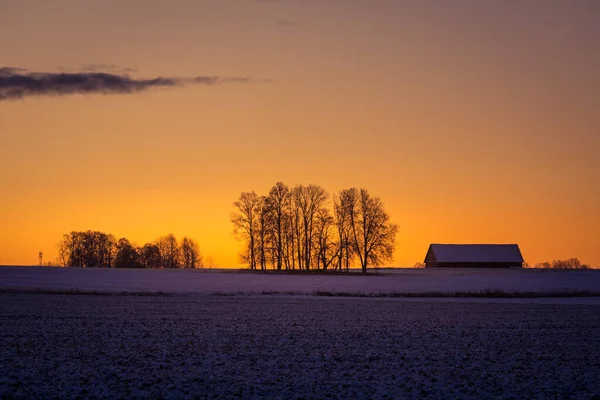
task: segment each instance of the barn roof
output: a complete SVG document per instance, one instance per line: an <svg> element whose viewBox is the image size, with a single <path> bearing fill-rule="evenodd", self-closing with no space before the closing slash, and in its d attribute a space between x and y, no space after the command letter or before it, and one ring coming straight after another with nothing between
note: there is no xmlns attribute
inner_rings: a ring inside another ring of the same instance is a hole
<svg viewBox="0 0 600 400"><path fill-rule="evenodd" d="M492 262L507 263L511 262L520 263L524 261L519 248L517 244L431 244L427 254L433 252L438 263L443 262Z"/></svg>

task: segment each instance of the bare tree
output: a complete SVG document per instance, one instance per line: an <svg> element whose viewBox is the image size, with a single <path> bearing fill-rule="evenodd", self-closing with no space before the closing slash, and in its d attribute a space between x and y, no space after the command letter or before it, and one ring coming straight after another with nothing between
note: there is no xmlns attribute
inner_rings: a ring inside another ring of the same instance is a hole
<svg viewBox="0 0 600 400"><path fill-rule="evenodd" d="M195 240L188 237L183 237L181 245L181 252L183 268L202 268L202 259L198 244Z"/></svg>
<svg viewBox="0 0 600 400"><path fill-rule="evenodd" d="M354 260L359 259L363 273L367 272L367 267L391 260L395 246L395 239L398 227L390 222L382 201L378 198L372 198L367 190L354 188L341 191L337 196L333 195L333 216L327 207L328 197L326 190L318 185L297 185L290 190L283 182L277 182L270 190L268 196L260 196L253 192L243 192L234 204L235 210L231 215L235 235L245 244L242 260L253 270L259 267L263 270L269 265L278 270L284 269L334 269L347 271Z"/></svg>
<svg viewBox="0 0 600 400"><path fill-rule="evenodd" d="M339 252L339 248L338 244L334 242L333 237L334 218L330 215L329 210L325 208L320 208L317 213L315 224L315 246L316 244L315 253L317 262L315 268L320 269L327 270L328 268L338 256Z"/></svg>
<svg viewBox="0 0 600 400"><path fill-rule="evenodd" d="M255 245L256 243L258 261L261 270L266 270L269 250L269 214L267 206L266 197L264 196L258 196L255 205L256 227L255 231L256 233L256 238Z"/></svg>
<svg viewBox="0 0 600 400"><path fill-rule="evenodd" d="M114 265L117 247L116 246L116 238L111 234L107 234L99 232L94 232L93 236L95 239L94 243L97 254L98 259L97 263L97 267L105 268L109 268L114 267Z"/></svg>
<svg viewBox="0 0 600 400"><path fill-rule="evenodd" d="M296 253L295 248L295 235L297 222L296 215L293 209L293 203L290 195L286 204L285 211L285 217L283 221L282 236L283 241L282 248L283 255L282 253L283 262L286 270L294 270L295 268Z"/></svg>
<svg viewBox="0 0 600 400"><path fill-rule="evenodd" d="M277 182L271 189L267 198L268 207L271 217L271 226L274 245L273 253L277 270L281 270L284 262L284 244L286 240L286 234L285 230L287 220L289 217L288 213L290 201L290 191L287 185L282 182Z"/></svg>
<svg viewBox="0 0 600 400"><path fill-rule="evenodd" d="M116 252L116 241L113 235L103 233L96 231L90 231L80 232L74 231L70 233L63 235L63 239L58 243L59 257L63 265L71 267L96 268L110 268L114 266L114 260Z"/></svg>
<svg viewBox="0 0 600 400"><path fill-rule="evenodd" d="M64 234L62 238L57 245L58 253L58 257L60 264L64 267L68 267L72 266L71 263L71 255L74 247L73 242L72 233L68 234Z"/></svg>
<svg viewBox="0 0 600 400"><path fill-rule="evenodd" d="M309 270L311 266L311 257L313 249L314 228L315 218L320 209L324 207L328 197L325 189L317 185L309 184L308 186L298 185L292 191L292 196L294 201L296 214L299 218L300 226L297 227L297 233L300 237L298 239L298 259L299 263L304 269Z"/></svg>
<svg viewBox="0 0 600 400"><path fill-rule="evenodd" d="M139 251L140 257L140 261L141 265L145 268L159 268L161 265L161 258L160 251L157 245L150 243L146 243Z"/></svg>
<svg viewBox="0 0 600 400"><path fill-rule="evenodd" d="M302 239L303 235L302 231L301 214L301 210L299 206L299 187L294 187L291 192L291 197L292 197L290 209L290 224L289 239L291 243L292 267L292 271L297 268L302 270L304 257L303 252Z"/></svg>
<svg viewBox="0 0 600 400"><path fill-rule="evenodd" d="M161 237L156 240L156 244L159 250L161 258L161 263L163 268L179 268L180 266L181 257L180 250L177 239L172 233L165 236Z"/></svg>
<svg viewBox="0 0 600 400"><path fill-rule="evenodd" d="M246 242L246 248L242 256L242 261L247 263L252 270L255 270L257 265L257 256L256 251L257 243L257 228L256 230L258 216L256 214L256 207L258 200L258 195L253 191L251 192L243 192L240 196L239 200L233 203L237 211L231 214L231 220L234 226L234 233L237 237Z"/></svg>
<svg viewBox="0 0 600 400"><path fill-rule="evenodd" d="M120 238L116 245L115 268L137 268L142 266L140 262L140 256L138 250L130 243L128 239L124 238Z"/></svg>
<svg viewBox="0 0 600 400"><path fill-rule="evenodd" d="M217 268L217 265L213 257L211 256L207 256L205 264L203 261L203 267L206 268L212 269Z"/></svg>
<svg viewBox="0 0 600 400"><path fill-rule="evenodd" d="M349 216L352 230L352 236L354 248L359 259L363 273L366 274L369 265L378 265L381 263L392 259L395 246L395 240L398 226L389 222L389 216L385 210L384 205L380 198L375 197L371 197L366 189L362 189L350 188L352 189L342 190L340 197L347 208L347 212Z"/></svg>
<svg viewBox="0 0 600 400"><path fill-rule="evenodd" d="M351 241L352 231L351 222L349 212L350 205L346 204L349 200L342 191L339 196L333 195L335 223L338 237L337 243L339 247L337 261L337 268L341 271L345 270L348 271L353 258L354 258L354 248Z"/></svg>

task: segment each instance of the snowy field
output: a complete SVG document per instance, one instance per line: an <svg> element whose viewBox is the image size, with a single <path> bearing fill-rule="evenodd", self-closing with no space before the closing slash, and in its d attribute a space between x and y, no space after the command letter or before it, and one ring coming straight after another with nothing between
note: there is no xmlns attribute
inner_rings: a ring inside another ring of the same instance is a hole
<svg viewBox="0 0 600 400"><path fill-rule="evenodd" d="M361 276L353 275L297 275L248 273L234 270L176 270L45 268L32 267L0 267L0 290L63 290L109 292L149 292L215 294L250 294L273 293L310 295L319 292L359 294L414 293L447 293L492 291L499 290L509 293L537 293L600 292L600 270L554 271L550 270L516 269L493 270L487 269L414 269L380 270L378 275Z"/></svg>
<svg viewBox="0 0 600 400"><path fill-rule="evenodd" d="M418 301L375 298L330 298L299 296L110 296L3 293L0 297L0 398L287 398L378 398L484 399L489 398L590 399L600 397L600 306Z"/></svg>

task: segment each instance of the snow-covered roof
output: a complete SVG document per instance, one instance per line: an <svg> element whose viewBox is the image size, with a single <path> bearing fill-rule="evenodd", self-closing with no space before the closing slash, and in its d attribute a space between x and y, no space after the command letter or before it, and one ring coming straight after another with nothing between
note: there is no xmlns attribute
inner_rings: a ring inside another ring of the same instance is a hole
<svg viewBox="0 0 600 400"><path fill-rule="evenodd" d="M510 262L520 263L524 261L519 248L517 244L431 244L428 253L433 251L437 262L497 262L501 263Z"/></svg>

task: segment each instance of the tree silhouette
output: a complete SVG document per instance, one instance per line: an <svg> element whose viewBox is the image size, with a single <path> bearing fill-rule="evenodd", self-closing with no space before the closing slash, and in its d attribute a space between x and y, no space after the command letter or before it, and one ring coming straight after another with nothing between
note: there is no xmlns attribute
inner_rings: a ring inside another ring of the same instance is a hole
<svg viewBox="0 0 600 400"><path fill-rule="evenodd" d="M182 260L183 268L202 268L202 259L199 248L198 244L195 240L188 237L183 237L181 244L181 256Z"/></svg>
<svg viewBox="0 0 600 400"><path fill-rule="evenodd" d="M155 243L159 250L161 259L161 263L162 267L167 268L179 268L181 260L181 254L177 239L172 233L165 236L158 238Z"/></svg>
<svg viewBox="0 0 600 400"><path fill-rule="evenodd" d="M389 223L389 216L385 210L384 205L380 198L375 198L371 197L366 189L361 189L351 188L341 192L340 196L346 199L345 205L350 219L354 249L359 258L363 274L366 273L369 264L375 265L392 259L393 253L395 246L395 239L398 228L397 225Z"/></svg>
<svg viewBox="0 0 600 400"><path fill-rule="evenodd" d="M145 268L161 268L161 256L160 251L157 245L152 243L146 243L139 251L140 255L140 259L141 265Z"/></svg>
<svg viewBox="0 0 600 400"><path fill-rule="evenodd" d="M124 238L120 238L116 245L115 268L138 268L143 266L140 262L140 255L137 249L130 243L128 239Z"/></svg>
<svg viewBox="0 0 600 400"><path fill-rule="evenodd" d="M88 231L80 232L74 231L64 235L57 245L60 263L67 267L100 268L187 268L198 268L202 266L202 258L198 244L193 238L184 237L180 247L174 234L170 234L158 238L152 243L147 243L141 247L136 247L126 238L120 238L117 242L113 235L95 231Z"/></svg>
<svg viewBox="0 0 600 400"><path fill-rule="evenodd" d="M242 256L242 261L247 263L251 270L255 270L257 265L256 247L257 235L257 219L256 212L258 197L253 190L252 192L243 192L240 196L239 200L233 203L238 212L231 213L231 220L234 226L234 234L246 242L246 248Z"/></svg>
<svg viewBox="0 0 600 400"><path fill-rule="evenodd" d="M551 262L544 262L536 264L533 268L554 269L590 269L590 266L586 264L582 264L578 258L570 258L565 260L554 260L550 263Z"/></svg>
<svg viewBox="0 0 600 400"><path fill-rule="evenodd" d="M316 268L326 270L333 263L334 259L338 257L339 253L339 246L333 242L333 236L332 232L334 224L334 218L330 215L329 210L322 208L317 212L315 219L315 252L317 263Z"/></svg>
<svg viewBox="0 0 600 400"><path fill-rule="evenodd" d="M329 197L325 189L317 185L298 185L290 188L282 182L277 182L270 190L266 197L257 195L254 191L242 193L238 201L233 203L235 210L231 215L234 234L245 244L240 258L253 270L259 268L264 271L269 264L274 270L293 270L297 268L308 271L313 269L347 271L357 258L363 272L370 266L391 260L395 245L397 226L390 223L382 201L378 198L372 198L366 189L346 189L333 196L333 215L327 206Z"/></svg>
<svg viewBox="0 0 600 400"><path fill-rule="evenodd" d="M348 212L348 208L345 203L346 199L341 197L342 193L333 196L335 222L338 239L337 240L338 250L337 267L340 271L344 270L348 271L352 260L355 254L351 239L352 232L351 221Z"/></svg>
<svg viewBox="0 0 600 400"><path fill-rule="evenodd" d="M300 223L297 230L300 237L298 239L298 262L300 267L309 270L311 266L311 261L313 245L315 217L324 206L328 197L326 191L322 187L311 184L307 186L300 185L295 187L292 191L293 204Z"/></svg>
<svg viewBox="0 0 600 400"><path fill-rule="evenodd" d="M59 257L64 266L90 268L109 268L114 266L114 260L116 252L116 241L113 235L91 230L90 231L80 232L74 231L63 236L62 240L58 243Z"/></svg>
<svg viewBox="0 0 600 400"><path fill-rule="evenodd" d="M257 239L255 243L257 244L257 254L258 260L261 270L265 270L267 264L269 248L269 227L270 229L269 213L265 196L258 196L255 205L255 212L257 224L256 229Z"/></svg>
<svg viewBox="0 0 600 400"><path fill-rule="evenodd" d="M285 232L286 228L286 223L289 217L288 213L290 204L290 191L287 185L282 182L277 182L271 189L267 198L267 205L271 218L271 226L273 241L274 241L273 252L277 270L281 270L284 263L284 244L286 241L286 236Z"/></svg>

